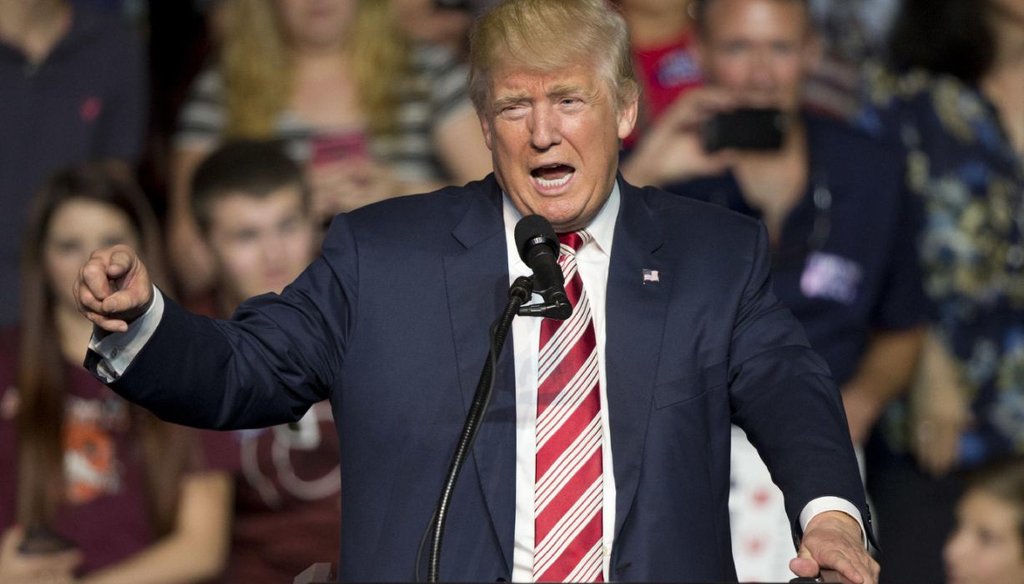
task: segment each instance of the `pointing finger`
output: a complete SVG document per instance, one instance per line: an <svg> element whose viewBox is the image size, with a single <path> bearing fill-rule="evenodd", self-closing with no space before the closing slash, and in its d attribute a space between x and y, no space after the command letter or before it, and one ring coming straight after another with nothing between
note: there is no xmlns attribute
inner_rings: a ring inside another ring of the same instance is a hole
<svg viewBox="0 0 1024 584"><path fill-rule="evenodd" d="M114 248L110 256L110 261L106 271L107 276L114 279L120 278L129 273L135 262L135 256L123 249Z"/></svg>

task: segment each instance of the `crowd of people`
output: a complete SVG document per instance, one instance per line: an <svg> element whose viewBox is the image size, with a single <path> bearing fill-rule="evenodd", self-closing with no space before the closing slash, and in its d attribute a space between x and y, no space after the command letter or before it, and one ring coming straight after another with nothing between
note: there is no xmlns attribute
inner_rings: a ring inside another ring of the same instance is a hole
<svg viewBox="0 0 1024 584"><path fill-rule="evenodd" d="M217 432L174 425L121 398L82 368L94 329L70 294L91 251L124 242L138 250L159 290L196 313L226 319L248 298L285 289L315 259L335 217L387 199L485 179L504 144L468 76L470 24L497 0L443 3L432 0L223 0L180 4L206 20L173 68L158 57L158 1L140 15L138 2L71 0L0 0L0 292L0 583L286 582L314 562L337 561L343 492L338 431L328 400L317 402L296 422L260 429ZM753 217L768 233L772 292L796 318L837 384L872 511L864 534L881 567L880 582L1024 583L1024 109L1024 0L607 0L628 24L640 99L635 125L621 138L620 179ZM733 426L729 513L732 549L739 581L789 581L798 524L757 450L759 438ZM743 119L738 142L712 146L709 131ZM561 180L562 167L552 167L548 182ZM775 140L743 142L762 131ZM191 67L172 87L170 73Z"/></svg>

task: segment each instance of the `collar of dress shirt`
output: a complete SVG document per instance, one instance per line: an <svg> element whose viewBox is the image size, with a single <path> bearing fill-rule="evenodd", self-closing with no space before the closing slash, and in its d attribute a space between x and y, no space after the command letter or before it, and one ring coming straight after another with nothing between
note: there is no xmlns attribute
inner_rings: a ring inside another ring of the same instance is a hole
<svg viewBox="0 0 1024 584"><path fill-rule="evenodd" d="M612 246L615 225L620 205L620 190L618 181L616 181L610 194L602 208L586 228L593 238L599 249L609 256ZM522 215L507 195L503 191L503 218L508 241L514 242L514 229ZM522 261L517 252L510 251L509 255L510 261L509 269L511 274L522 273L530 274L530 270Z"/></svg>

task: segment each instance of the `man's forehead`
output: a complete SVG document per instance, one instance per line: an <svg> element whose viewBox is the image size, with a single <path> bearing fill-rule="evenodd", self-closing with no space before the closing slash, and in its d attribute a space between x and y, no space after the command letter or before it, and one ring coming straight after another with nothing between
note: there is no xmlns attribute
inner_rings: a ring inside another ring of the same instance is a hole
<svg viewBox="0 0 1024 584"><path fill-rule="evenodd" d="M796 24L801 33L806 32L811 26L810 12L804 3L796 0L716 0L709 3L701 28L701 36L716 36L727 31L737 33L753 24L758 32L767 32L784 28L788 31Z"/></svg>
<svg viewBox="0 0 1024 584"><path fill-rule="evenodd" d="M261 214L275 211L291 213L293 209L301 210L303 206L303 200L302 193L299 187L287 186L265 194L256 194L244 191L229 191L210 201L209 207L211 214L228 217L238 214Z"/></svg>
<svg viewBox="0 0 1024 584"><path fill-rule="evenodd" d="M570 65L553 70L545 70L521 66L511 67L507 66L496 69L492 77L492 89L495 98L503 97L519 93L523 94L541 92L545 94L562 93L578 90L585 91L594 89L598 84L598 77L593 68L580 65Z"/></svg>

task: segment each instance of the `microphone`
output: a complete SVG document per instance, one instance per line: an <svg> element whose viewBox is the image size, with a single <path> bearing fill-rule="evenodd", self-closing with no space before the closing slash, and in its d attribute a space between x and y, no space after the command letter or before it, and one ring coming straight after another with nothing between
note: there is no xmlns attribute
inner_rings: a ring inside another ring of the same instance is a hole
<svg viewBox="0 0 1024 584"><path fill-rule="evenodd" d="M543 297L544 303L520 307L519 315L542 316L559 320L566 320L573 312L565 292L563 271L557 262L560 246L554 230L550 223L541 215L530 215L521 219L516 225L514 234L517 250L521 258L533 271L533 291Z"/></svg>

